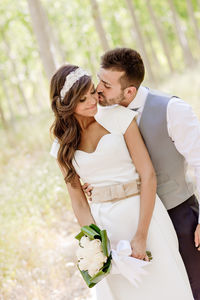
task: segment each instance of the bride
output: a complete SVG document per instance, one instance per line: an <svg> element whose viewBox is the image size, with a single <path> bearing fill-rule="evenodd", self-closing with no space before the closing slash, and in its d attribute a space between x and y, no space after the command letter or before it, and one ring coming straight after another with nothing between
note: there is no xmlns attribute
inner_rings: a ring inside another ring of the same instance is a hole
<svg viewBox="0 0 200 300"><path fill-rule="evenodd" d="M156 194L156 179L153 167L137 126L136 121L137 113L120 106L115 106L117 122L116 128L106 128L100 118L94 119L97 112L97 96L94 85L88 73L79 67L71 65L64 65L52 77L50 89L51 106L55 116L55 120L51 128L56 139L52 145L51 154L56 157L66 182L73 209L80 226L96 223L100 227L107 230L113 250L120 240L129 240L132 248L131 256L143 260L148 260L146 250L151 251L153 258L152 263L145 267L147 274L143 276L141 284L137 287L131 284L126 278L119 274L110 274L96 286L97 299L120 300L145 300L149 299L154 300L189 300L193 298L186 272L178 250L178 243L176 235L166 210ZM90 182L93 187L93 201L89 204L82 190L80 179L84 182Z"/></svg>

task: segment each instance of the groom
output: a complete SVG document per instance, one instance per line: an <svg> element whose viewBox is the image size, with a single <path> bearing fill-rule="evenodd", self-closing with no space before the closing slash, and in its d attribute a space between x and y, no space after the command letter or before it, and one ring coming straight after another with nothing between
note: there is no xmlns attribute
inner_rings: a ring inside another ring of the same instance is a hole
<svg viewBox="0 0 200 300"><path fill-rule="evenodd" d="M200 300L200 230L199 205L194 193L192 184L186 176L186 164L194 166L197 186L197 190L200 196L200 125L190 106L179 98L162 94L160 92L154 91L141 85L145 72L143 62L139 54L135 50L127 48L118 48L107 52L101 57L101 67L98 74L99 82L97 89L99 96L99 103L103 106L107 106L115 104L119 104L131 109L138 111L138 117L137 122L153 163L157 176L157 193L165 206L174 225L179 241L179 248L189 277L195 300ZM112 122L112 107L101 108L104 110L104 114L108 114L107 123Z"/></svg>

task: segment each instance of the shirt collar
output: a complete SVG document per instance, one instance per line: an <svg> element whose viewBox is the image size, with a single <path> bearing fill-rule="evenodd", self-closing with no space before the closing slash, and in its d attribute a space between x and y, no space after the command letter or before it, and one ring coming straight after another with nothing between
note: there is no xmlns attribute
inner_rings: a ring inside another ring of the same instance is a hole
<svg viewBox="0 0 200 300"><path fill-rule="evenodd" d="M143 107L145 103L147 96L149 92L149 89L147 87L141 86L140 86L135 97L132 101L128 106L129 109L133 109Z"/></svg>

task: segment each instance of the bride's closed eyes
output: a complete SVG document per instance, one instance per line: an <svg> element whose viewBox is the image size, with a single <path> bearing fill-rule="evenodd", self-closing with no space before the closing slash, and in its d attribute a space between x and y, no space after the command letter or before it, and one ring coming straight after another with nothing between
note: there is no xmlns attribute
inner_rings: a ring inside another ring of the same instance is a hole
<svg viewBox="0 0 200 300"><path fill-rule="evenodd" d="M86 101L86 97L84 98L79 100L79 102L83 103L84 102Z"/></svg>
<svg viewBox="0 0 200 300"><path fill-rule="evenodd" d="M92 95L96 93L96 88L95 90L94 84L90 92L91 96ZM84 102L86 101L87 97L86 95L85 97L79 100L79 102L83 103Z"/></svg>

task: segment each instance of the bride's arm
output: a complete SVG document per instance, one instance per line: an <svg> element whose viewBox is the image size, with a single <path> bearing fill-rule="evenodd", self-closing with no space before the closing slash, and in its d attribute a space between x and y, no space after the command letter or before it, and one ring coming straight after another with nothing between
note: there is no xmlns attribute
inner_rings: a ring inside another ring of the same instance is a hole
<svg viewBox="0 0 200 300"><path fill-rule="evenodd" d="M74 184L72 187L72 184L66 182L68 191L71 201L73 210L76 217L80 226L90 225L91 223L95 224L95 222L91 214L90 208L88 204L88 202L84 193L82 189L80 181L78 175L76 175L74 180ZM66 176L65 172L61 166L60 167L64 177Z"/></svg>
<svg viewBox="0 0 200 300"><path fill-rule="evenodd" d="M156 177L155 172L150 159L149 155L145 146L137 125L135 118L129 126L124 135L125 140L130 154L137 171L139 173L141 181L140 202L140 211L139 220L138 224L137 231L131 243L132 247L132 256L136 257L140 259L144 259L146 255L146 241L149 227L154 207L156 194Z"/></svg>

